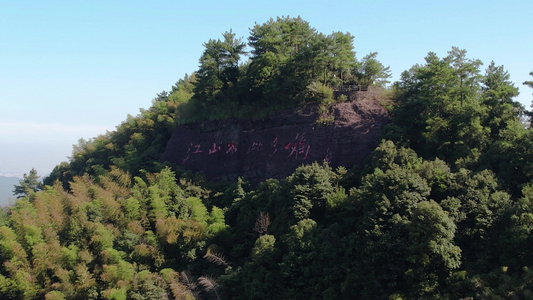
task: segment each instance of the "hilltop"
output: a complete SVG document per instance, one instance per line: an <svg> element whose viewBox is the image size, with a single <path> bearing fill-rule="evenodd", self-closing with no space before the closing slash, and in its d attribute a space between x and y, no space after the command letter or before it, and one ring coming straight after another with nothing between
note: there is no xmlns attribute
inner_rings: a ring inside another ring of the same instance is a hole
<svg viewBox="0 0 533 300"><path fill-rule="evenodd" d="M385 103L390 99L390 92L384 88L390 75L390 70L377 60L377 53L373 52L358 60L354 50L353 37L350 33L336 32L326 35L317 31L301 18L279 17L251 27L247 45L230 30L222 34L222 39L211 39L204 44L204 50L199 60L199 69L190 75L186 75L175 84L170 92L163 91L157 95L152 106L135 117L130 117L113 132L95 138L91 141L81 141L74 149L71 161L56 167L44 183L51 184L58 178L66 188L74 176L87 173L93 175L104 174L112 165L136 175L142 171L157 171L168 162L180 165L183 160L170 154L177 145L166 147L174 132L172 143L191 143L196 142L191 138L187 141L176 139L176 132L192 129L199 134L203 128L241 124L234 128L234 133L255 126L289 122L287 118L302 118L296 113L300 110L314 110L315 117L309 117L309 127L314 123L333 123L335 116L328 113L336 103L353 102L345 90L373 95L368 99ZM253 180L266 178L271 175L277 178L287 175L300 164L294 164L277 175L275 169L257 177L250 171L219 173L216 177L251 176ZM364 153L347 162L350 166L359 165L377 143L378 130L369 144L362 149ZM287 133L281 142L289 143L304 131ZM222 140L204 141L211 143L236 143L233 137L226 136ZM323 148L318 155L313 156L313 160L322 161L327 153L327 148ZM270 146L269 136L262 136L257 142ZM200 170L209 175L208 168L197 168L193 166L192 170ZM243 144L240 149L253 147L254 140L250 144ZM284 168L280 163L274 168ZM369 124L376 121L369 117ZM342 160L334 163L341 165ZM338 143L330 139L330 143Z"/></svg>

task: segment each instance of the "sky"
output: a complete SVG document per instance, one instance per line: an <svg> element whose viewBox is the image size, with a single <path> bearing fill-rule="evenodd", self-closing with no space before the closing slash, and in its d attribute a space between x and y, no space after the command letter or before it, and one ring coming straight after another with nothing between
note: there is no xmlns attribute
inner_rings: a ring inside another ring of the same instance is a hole
<svg viewBox="0 0 533 300"><path fill-rule="evenodd" d="M453 46L467 50L467 57L483 61L482 71L492 61L508 70L514 83L520 90L519 101L528 108L533 98L532 91L521 83L533 79L529 74L533 69L533 39L531 35L533 1L450 0L446 1L298 1L201 1L112 1L0 0L0 175L21 175L35 168L40 175L47 175L59 162L66 161L80 138L89 139L113 130L130 115L137 115L140 108L149 108L157 94L172 87L180 78L197 70L204 42L221 37L222 33L231 29L246 40L250 28L279 16L301 17L320 32L327 34L336 31L349 32L355 37L354 44L358 59L373 51L379 52L378 59L392 70L393 81L399 80L400 74L415 64L424 62L424 58L430 50L443 58Z"/></svg>

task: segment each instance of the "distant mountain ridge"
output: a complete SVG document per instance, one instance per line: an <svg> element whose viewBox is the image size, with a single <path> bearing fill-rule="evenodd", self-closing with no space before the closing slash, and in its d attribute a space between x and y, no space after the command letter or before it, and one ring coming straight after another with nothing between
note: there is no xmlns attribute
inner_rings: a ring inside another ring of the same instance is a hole
<svg viewBox="0 0 533 300"><path fill-rule="evenodd" d="M10 199L16 199L16 198L13 194L13 189L14 189L13 185L18 184L21 178L15 177L0 176L0 206L4 206L10 203Z"/></svg>

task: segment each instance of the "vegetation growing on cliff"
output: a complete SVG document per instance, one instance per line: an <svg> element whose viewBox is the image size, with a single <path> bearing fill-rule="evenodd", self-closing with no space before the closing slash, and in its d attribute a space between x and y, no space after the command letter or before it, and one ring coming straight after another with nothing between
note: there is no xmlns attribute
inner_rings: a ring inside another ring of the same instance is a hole
<svg viewBox="0 0 533 300"><path fill-rule="evenodd" d="M251 27L247 49L241 38L237 38L231 30L222 34L222 39L212 39L204 44L204 51L199 60L199 69L190 75L186 75L173 86L170 92L159 93L148 110L142 110L138 116L131 116L114 130L89 141L82 140L74 148L70 163L58 165L44 182L50 186L59 178L66 188L74 176L86 174L101 175L113 165L134 175L139 175L140 170L156 172L162 169L157 162L176 124L233 118L248 119L265 117L282 108L293 108L309 104L321 104L323 110L336 101L333 97L333 89L343 85L384 86L390 76L390 70L378 61L376 52L372 52L360 61L356 59L353 44L353 37L350 33L335 32L329 35L319 33L301 18L281 17Z"/></svg>
<svg viewBox="0 0 533 300"><path fill-rule="evenodd" d="M275 20L271 19L263 24L255 24L250 30L248 41L249 48L245 48L245 43L230 31L223 34L223 39L211 40L204 44L205 49L199 61L200 65L195 77L193 95L190 101L182 107L178 118L179 122L201 121L207 119L225 119L231 117L244 118L261 117L281 108L293 107L315 101L319 103L333 100L332 96L326 97L313 97L318 87L329 91L342 85L375 85L382 86L387 83L386 79L390 77L390 71L376 59L377 53L373 52L366 56L359 62L356 58L353 43L354 38L350 33L334 32L328 35L319 33L301 18L279 17Z"/></svg>
<svg viewBox="0 0 533 300"><path fill-rule="evenodd" d="M0 299L234 299L408 299L459 298L524 299L533 297L533 157L533 136L525 108L512 99L518 92L504 68L491 62L483 74L480 61L466 57L466 51L454 48L443 59L430 52L424 63L404 72L400 81L394 84L392 118L380 145L369 158L363 170L334 169L320 162L300 167L290 176L281 180L269 179L252 188L244 179L228 183L210 183L199 177L164 165L157 160L176 121L202 107L222 114L224 104L255 107L279 105L284 92L291 105L302 101L310 86L328 88L354 80L380 81L386 77L365 79L352 69L328 62L316 52L316 41L351 40L349 34L319 35L301 19L282 18L253 26L250 42L255 44L250 63L237 65L242 43L230 32L221 40L207 42L200 71L177 82L170 93L159 93L151 108L121 124L116 131L76 145L70 162L58 166L46 181L42 191L31 191L0 217ZM299 81L297 91L282 84L287 80ZM361 65L372 70L373 53ZM231 58L214 59L216 50ZM216 69L209 69L213 62L221 63Z"/></svg>

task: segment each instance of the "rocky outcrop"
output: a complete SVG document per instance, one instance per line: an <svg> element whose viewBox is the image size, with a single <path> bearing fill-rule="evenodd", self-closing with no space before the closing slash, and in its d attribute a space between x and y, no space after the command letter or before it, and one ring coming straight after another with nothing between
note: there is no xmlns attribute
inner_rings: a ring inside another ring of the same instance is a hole
<svg viewBox="0 0 533 300"><path fill-rule="evenodd" d="M296 111L284 111L266 119L254 121L246 120L208 121L201 124L188 124L178 126L174 131L162 156L162 160L178 164L190 169L203 172L208 178L213 179L244 177L253 182L257 182L269 178L283 178L293 173L299 165L326 161L333 167L362 165L365 159L379 143L379 135L387 121L387 111L374 100L363 99L334 105L330 111L335 120L325 125L316 123L319 116L315 109L309 107Z"/></svg>

